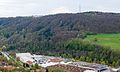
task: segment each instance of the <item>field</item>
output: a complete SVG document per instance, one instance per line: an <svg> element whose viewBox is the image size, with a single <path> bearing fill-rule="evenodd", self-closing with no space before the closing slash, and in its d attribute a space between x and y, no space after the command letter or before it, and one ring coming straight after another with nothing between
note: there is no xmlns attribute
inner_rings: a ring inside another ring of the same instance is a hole
<svg viewBox="0 0 120 72"><path fill-rule="evenodd" d="M95 35L88 35L86 39L85 37L85 41L88 41L96 43L100 45L107 46L107 47L111 47L113 50L118 51L119 50L120 52L120 34L99 34Z"/></svg>

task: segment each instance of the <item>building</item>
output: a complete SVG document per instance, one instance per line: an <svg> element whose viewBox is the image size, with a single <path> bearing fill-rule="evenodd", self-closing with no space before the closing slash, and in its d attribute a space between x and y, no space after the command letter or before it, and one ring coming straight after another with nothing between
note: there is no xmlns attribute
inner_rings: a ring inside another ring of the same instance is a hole
<svg viewBox="0 0 120 72"><path fill-rule="evenodd" d="M107 65L97 64L93 63L81 62L74 62L68 65L79 67L83 69L84 69L85 72L87 72L89 70L92 72L111 72L108 68L108 66Z"/></svg>
<svg viewBox="0 0 120 72"><path fill-rule="evenodd" d="M16 53L16 57L31 57L33 56L29 53Z"/></svg>
<svg viewBox="0 0 120 72"><path fill-rule="evenodd" d="M83 62L79 61L81 62L74 62L70 59L68 59L57 57L50 56L38 55L34 55L36 54L32 55L29 53L17 53L16 56L16 58L19 58L21 62L26 63L24 64L32 65L37 63L39 66L44 67L44 68L53 66L56 67L63 68L71 72L112 72L108 69L110 68L106 65L91 63ZM115 68L114 70L116 70Z"/></svg>
<svg viewBox="0 0 120 72"><path fill-rule="evenodd" d="M67 62L71 60L66 61L68 60L66 59L65 59L57 57L48 56L40 55L34 55L31 57L35 60L35 64L36 62L39 66L43 67L47 67L52 66L59 64L67 64L72 62Z"/></svg>
<svg viewBox="0 0 120 72"><path fill-rule="evenodd" d="M29 64L28 62L33 63L34 61L34 59L32 59L32 55L29 53L16 53L16 59L18 59L22 62L24 63L28 63Z"/></svg>

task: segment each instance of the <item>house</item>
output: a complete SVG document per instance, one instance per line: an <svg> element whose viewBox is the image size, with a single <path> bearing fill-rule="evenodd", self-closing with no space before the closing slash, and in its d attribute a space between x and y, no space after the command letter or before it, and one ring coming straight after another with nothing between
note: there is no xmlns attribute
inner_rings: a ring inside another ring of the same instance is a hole
<svg viewBox="0 0 120 72"><path fill-rule="evenodd" d="M63 61L63 59L57 58L50 58L48 61L48 62L59 63Z"/></svg>
<svg viewBox="0 0 120 72"><path fill-rule="evenodd" d="M29 65L33 65L33 62L30 60L29 60L25 62Z"/></svg>

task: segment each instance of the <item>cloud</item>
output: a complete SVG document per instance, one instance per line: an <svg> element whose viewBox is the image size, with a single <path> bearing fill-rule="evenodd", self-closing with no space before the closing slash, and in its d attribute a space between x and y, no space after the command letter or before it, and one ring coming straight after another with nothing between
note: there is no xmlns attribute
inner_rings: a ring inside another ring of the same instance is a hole
<svg viewBox="0 0 120 72"><path fill-rule="evenodd" d="M72 13L72 11L71 11L66 7L59 7L57 8L51 9L49 13L51 14L64 13Z"/></svg>
<svg viewBox="0 0 120 72"><path fill-rule="evenodd" d="M115 12L120 12L119 5L120 7L120 0L0 0L0 17L7 16L24 16L28 15L26 16L37 15L46 15L50 14L65 13L74 13L78 12L79 8L78 6L80 5L78 5L80 2L82 12L87 11L101 11L110 12L108 11Z"/></svg>

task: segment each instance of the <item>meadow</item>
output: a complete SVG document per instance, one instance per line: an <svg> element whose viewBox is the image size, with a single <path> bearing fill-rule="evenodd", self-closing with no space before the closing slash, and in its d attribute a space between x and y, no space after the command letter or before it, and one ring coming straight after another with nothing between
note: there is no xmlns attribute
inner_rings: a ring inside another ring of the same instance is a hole
<svg viewBox="0 0 120 72"><path fill-rule="evenodd" d="M120 34L97 34L95 35L88 35L87 38L83 39L86 41L89 41L103 46L109 47L116 51L120 51Z"/></svg>

